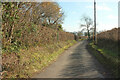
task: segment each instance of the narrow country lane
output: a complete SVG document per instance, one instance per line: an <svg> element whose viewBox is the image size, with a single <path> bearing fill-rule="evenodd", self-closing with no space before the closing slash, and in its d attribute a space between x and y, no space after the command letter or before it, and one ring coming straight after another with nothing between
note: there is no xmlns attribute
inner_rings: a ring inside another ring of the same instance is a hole
<svg viewBox="0 0 120 80"><path fill-rule="evenodd" d="M105 78L109 76L105 74L106 72L106 71L100 63L88 52L86 48L87 42L88 41L82 41L80 42L75 45L71 47L67 50L52 64L41 72L37 74L34 75L33 78Z"/></svg>

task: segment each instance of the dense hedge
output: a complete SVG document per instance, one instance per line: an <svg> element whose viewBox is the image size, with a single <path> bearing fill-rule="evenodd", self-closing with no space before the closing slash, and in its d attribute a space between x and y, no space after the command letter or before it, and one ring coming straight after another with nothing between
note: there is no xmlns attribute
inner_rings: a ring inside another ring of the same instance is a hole
<svg viewBox="0 0 120 80"><path fill-rule="evenodd" d="M26 47L24 48L28 47L27 48L35 46L42 46L42 45L55 43L59 41L63 41L74 40L75 38L74 39L74 34L67 32L57 30L46 27L38 26L33 25L35 26L28 26L30 27L23 30L21 32L20 29L15 31L17 31L16 33L18 34L14 34L13 38L10 44L5 44L5 41L8 39L6 38L1 39L3 40L3 50L9 52L14 52L19 50L19 48L23 48ZM22 35L23 34L25 35Z"/></svg>
<svg viewBox="0 0 120 80"><path fill-rule="evenodd" d="M51 28L35 25L32 24L27 27L28 26L24 26L24 30L23 27L18 27L20 28L14 27L16 28L12 37L11 43L7 43L4 41L7 41L7 38L2 38L2 45L3 49L2 56L2 71L3 69L2 77L11 77L15 78L24 77L28 77L32 75L33 73L42 69L48 65L51 61L55 60L58 55L61 54L64 50L65 49L69 47L72 42L69 42L74 40L74 34L67 32L62 31L53 29ZM53 55L57 55L57 56L55 56ZM3 36L5 36L4 34ZM46 63L48 64L45 64Z"/></svg>
<svg viewBox="0 0 120 80"><path fill-rule="evenodd" d="M2 9L1 8L2 13L3 13L1 17L2 17L2 24L0 33L2 33L2 44L3 54L5 50L5 53L17 52L21 48L26 48L38 45L42 45L54 42L59 40L59 41L63 40L65 41L70 39L70 38L68 39L69 35L72 35L70 34L65 32L61 32L62 28L61 24L63 23L64 15L64 14L61 7L60 7L58 3L54 2L38 2L40 3L34 2L2 2ZM58 34L57 29L58 29L60 34ZM64 39L60 38L58 37L64 37ZM42 27L42 26L46 26L47 27Z"/></svg>
<svg viewBox="0 0 120 80"><path fill-rule="evenodd" d="M27 77L31 76L34 72L38 71L44 68L45 67L58 56L58 53L61 54L64 50L65 49L69 47L72 42L69 42L74 40L74 34L67 32L61 31L46 27L35 25L32 24L27 27L27 26L21 27L20 28L14 27L16 28L13 35L11 42L9 44L4 41L7 41L7 38L2 38L2 45L3 49L2 56L2 71L3 69L2 77L14 77L12 78L18 77L16 78L23 77ZM45 64L45 60L46 62L48 64ZM57 56L53 56L53 55L57 55ZM44 58L45 56L46 58L46 59ZM5 36L4 34L3 36ZM46 60L47 58L47 62ZM52 58L53 60L51 60Z"/></svg>
<svg viewBox="0 0 120 80"><path fill-rule="evenodd" d="M119 52L119 51L118 47L119 49L118 45L119 47L118 43L119 45L120 35L120 28L114 28L114 29L103 32L101 32L101 33L97 35L97 45L102 48L107 49L111 51L115 54L120 55L118 52Z"/></svg>

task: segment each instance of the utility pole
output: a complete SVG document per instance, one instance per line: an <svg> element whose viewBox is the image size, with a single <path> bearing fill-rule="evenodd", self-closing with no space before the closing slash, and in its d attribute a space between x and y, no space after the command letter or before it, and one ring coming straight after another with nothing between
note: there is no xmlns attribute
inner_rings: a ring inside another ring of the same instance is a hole
<svg viewBox="0 0 120 80"><path fill-rule="evenodd" d="M96 1L94 0L94 44L96 44Z"/></svg>

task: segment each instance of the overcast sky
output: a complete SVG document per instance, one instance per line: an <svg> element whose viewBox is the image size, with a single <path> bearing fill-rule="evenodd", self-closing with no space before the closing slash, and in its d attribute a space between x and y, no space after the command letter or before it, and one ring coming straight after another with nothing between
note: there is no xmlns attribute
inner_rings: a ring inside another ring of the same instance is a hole
<svg viewBox="0 0 120 80"><path fill-rule="evenodd" d="M93 2L91 1L86 2L78 1L80 2L74 1L76 2L72 1L73 2L66 1L68 2L58 2L61 7L62 7L64 12L65 12L65 19L63 25L63 29L64 27L65 31L72 32L76 31L80 31L80 22L81 22L80 20L81 18L84 14L91 17L93 19L94 14L92 13L94 13L93 10ZM109 30L115 27L118 27L118 3L117 1L113 1L109 2L108 1L104 2L97 2L97 31Z"/></svg>

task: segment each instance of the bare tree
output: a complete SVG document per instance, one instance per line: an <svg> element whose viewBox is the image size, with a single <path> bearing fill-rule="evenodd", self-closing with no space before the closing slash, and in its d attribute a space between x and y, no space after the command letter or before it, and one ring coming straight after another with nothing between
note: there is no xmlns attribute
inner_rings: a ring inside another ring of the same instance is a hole
<svg viewBox="0 0 120 80"><path fill-rule="evenodd" d="M81 31L86 30L87 30L87 35L89 40L90 38L90 31L92 28L93 22L91 18L87 16L83 16L81 19L81 21L84 21L82 22L84 23L80 24L80 28L83 30Z"/></svg>

